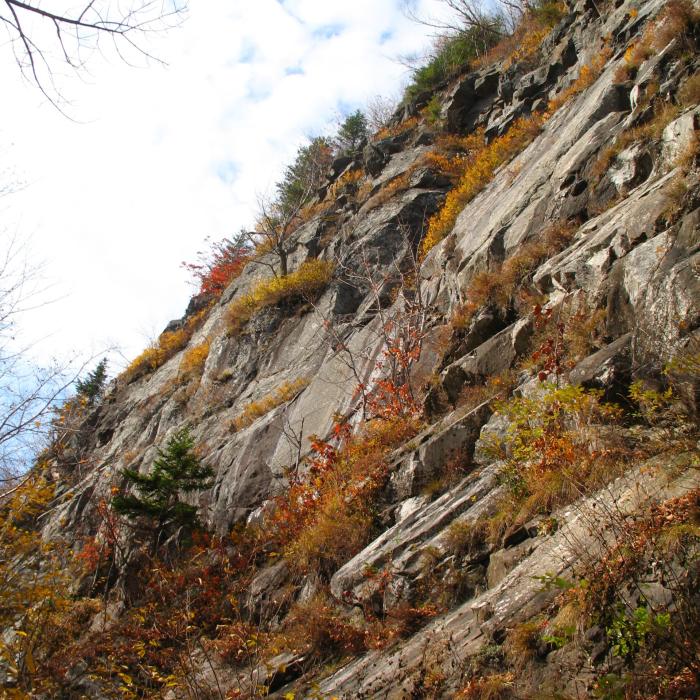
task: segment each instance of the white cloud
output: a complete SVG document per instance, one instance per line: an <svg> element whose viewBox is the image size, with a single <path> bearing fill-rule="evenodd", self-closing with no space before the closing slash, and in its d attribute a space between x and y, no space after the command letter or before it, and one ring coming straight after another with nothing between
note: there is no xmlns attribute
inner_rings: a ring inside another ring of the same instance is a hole
<svg viewBox="0 0 700 700"><path fill-rule="evenodd" d="M8 156L29 183L24 190L4 201L3 224L23 237L32 234L36 255L48 262L48 277L56 282L64 298L24 320L30 334L51 337L40 346L45 355L65 353L75 348L89 352L116 341L130 357L145 345L144 330L154 333L183 312L191 290L179 262L193 259L205 236L220 237L232 233L253 220L256 193L270 188L307 134L324 131L340 109L360 107L374 94L397 94L406 70L394 59L425 44L426 29L405 19L394 0L355 0L351 3L325 0L257 0L253 3L231 3L221 0L192 4L187 22L154 43L153 52L167 60L168 67L131 68L118 61L93 57L89 82L67 81L61 85L74 104L68 110L82 122L70 122L42 100L36 89L20 80L7 45L0 47L0 86L4 102L1 142L11 145ZM423 3L437 8L438 0Z"/></svg>

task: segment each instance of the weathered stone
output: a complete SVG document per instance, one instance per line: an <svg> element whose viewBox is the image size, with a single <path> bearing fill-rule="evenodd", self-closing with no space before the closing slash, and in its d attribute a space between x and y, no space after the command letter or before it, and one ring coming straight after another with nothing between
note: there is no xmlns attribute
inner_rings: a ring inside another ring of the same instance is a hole
<svg viewBox="0 0 700 700"><path fill-rule="evenodd" d="M508 420L484 406L466 416L459 408L443 416L464 386L515 365L526 351L532 329L528 323L486 308L450 342L450 313L467 299L475 276L502 263L554 225L575 217L583 222L558 253L523 275L522 290L546 296L551 309L606 308L606 337L618 339L580 362L570 373L570 381L605 390L608 399L624 396L631 377L645 377L653 386L671 355L696 349L700 324L700 238L696 165L669 172L697 130L697 110L688 110L666 128L662 139L623 150L598 185L591 175L601 153L624 131L654 116L640 95L652 81L660 85L660 98L676 101L677 85L691 64L673 58L668 48L644 61L634 81L616 82L615 73L625 51L663 6L662 0L620 1L598 13L595 4L582 0L527 60L458 77L439 94L448 126L465 136L474 125L485 125L487 140L506 132L517 118L539 110L573 84L607 38L616 55L592 84L549 117L530 145L499 168L459 213L453 231L428 254L416 275L413 261L428 220L443 200L448 180L424 167L424 155L437 138L426 124L364 147L363 164L374 180L344 191L327 213L309 218L288 238L290 271L315 257L335 262L333 279L317 298L285 301L260 311L237 334L228 332L230 304L280 273L280 261L272 252L258 257L232 282L184 350L207 339L211 348L200 378L183 381L181 351L153 372L146 370L129 385L117 380L101 406L86 417L85 436L70 436L66 454L85 471L66 479L56 467L57 500L42 522L44 538L74 537L97 528L93 503L106 499L125 465L146 472L163 440L182 423L189 423L204 460L217 471L213 489L188 496L208 526L223 535L236 520L261 525L291 474L305 474L310 435L328 436L338 413L357 426L361 413L358 385L370 390L386 370L386 334L406 323L424 346L409 375L416 393L441 369L447 401L427 419L433 423L388 459L389 481L381 493L376 526L385 529L332 575L331 590L341 611L344 592L362 601L343 613L359 626L365 613L384 614L391 605L412 604L424 585L474 571L490 583L461 587L459 604L390 648L373 650L328 671L316 694L343 697L419 697L421 664L449 639L444 697L455 695L467 660L491 640L502 641L506 629L542 612L557 592L543 591L537 577L547 573L568 577L606 540L601 515L614 507L623 517L654 501L697 487L696 473L679 463L658 473L659 461L642 465L602 491L550 514L559 529L546 535L537 518L508 532L503 543L488 542L469 554L456 553L455 531L499 512L506 486L499 482L501 452L492 445L507 434ZM302 676L314 661L292 654L244 669L197 657L203 686L220 678L224 694L232 688L253 695L256 685L268 685L275 696L307 693ZM284 624L275 597L281 591L303 603L314 599L324 586L312 572L292 591L284 563L259 567L246 596L246 615L276 609L272 625ZM302 392L236 431L230 426L252 401L263 404L284 382L308 381ZM571 650L548 654L543 648L533 678L550 681L564 664L583 664ZM572 670L561 695L588 697L587 669ZM697 411L700 386L682 376L673 391ZM523 369L514 395L536 397L544 385ZM127 546L115 563L122 575L147 566ZM428 92L397 110L390 126L418 113L432 95ZM397 296L401 275L417 281L409 297L414 320L408 323L404 295ZM457 484L443 478L446 465L457 458L468 475ZM405 175L401 190L382 201L370 197ZM138 596L139 576L116 590L128 601ZM335 162L328 184L358 162ZM601 427L591 449L602 449L611 435ZM682 179L688 192L681 198L670 188ZM76 693L99 698L100 689L79 688ZM663 603L665 588L651 591ZM94 624L110 626L105 615Z"/></svg>
<svg viewBox="0 0 700 700"><path fill-rule="evenodd" d="M552 66L543 66L521 77L515 89L513 96L513 100L521 101L532 97L542 91L552 78Z"/></svg>
<svg viewBox="0 0 700 700"><path fill-rule="evenodd" d="M490 558L487 573L487 578L489 589L499 584L513 568L534 551L534 547L532 543L527 540L523 542L506 549L502 549L492 554Z"/></svg>
<svg viewBox="0 0 700 700"><path fill-rule="evenodd" d="M398 467L392 474L390 480L391 488L397 501L417 494L421 488L444 472L448 463L452 460L457 460L464 465L469 465L472 459L474 447L482 426L488 419L491 412L487 404L483 404L465 415L456 418L448 416L444 420L440 429L434 432L432 430L418 436L413 441L418 444L418 448L407 457L402 459Z"/></svg>
<svg viewBox="0 0 700 700"><path fill-rule="evenodd" d="M662 159L666 167L673 167L676 162L683 154L687 152L696 138L700 120L700 108L696 108L687 112L666 126L662 135Z"/></svg>
<svg viewBox="0 0 700 700"><path fill-rule="evenodd" d="M632 336L628 333L578 363L571 371L569 375L569 381L573 384L578 384L590 389L603 389L607 400L619 399L627 396L631 373L631 360L630 349Z"/></svg>
<svg viewBox="0 0 700 700"><path fill-rule="evenodd" d="M400 503L396 510L395 518L397 523L402 521L415 512L419 510L429 503L431 499L429 495L422 495L406 499Z"/></svg>
<svg viewBox="0 0 700 700"><path fill-rule="evenodd" d="M493 638L494 634L542 612L559 592L555 590L544 591L538 577L547 574L566 578L572 575L572 568L583 558L592 554L600 545L600 534L609 527L600 520L600 513L613 504L621 514L634 512L642 504L672 497L700 484L700 477L694 469L669 479L669 474L644 464L600 494L583 500L573 509L566 509L565 525L550 536L538 538L529 543L533 550L519 562L495 585L471 600L433 621L399 648L367 654L345 665L321 683L321 692L332 695L362 696L365 692L399 698L404 690L397 681L397 673L401 670L401 678L406 678L412 669L418 671L427 646L437 638L449 638L451 653L461 659L477 653ZM591 523L597 523L598 531L591 533Z"/></svg>
<svg viewBox="0 0 700 700"><path fill-rule="evenodd" d="M500 77L500 73L496 70L491 70L478 76L474 82L473 87L473 91L476 96L482 98L493 94L498 88Z"/></svg>
<svg viewBox="0 0 700 700"><path fill-rule="evenodd" d="M651 173L653 166L652 158L648 151L642 146L638 145L624 150L617 155L615 162L609 171L608 176L619 192L623 192L628 189L635 187L645 181Z"/></svg>
<svg viewBox="0 0 700 700"><path fill-rule="evenodd" d="M500 332L479 346L468 355L454 362L442 372L441 378L443 386L450 400L455 403L463 386L467 384L473 384L487 377L495 375L513 366L514 362L527 348L532 332L531 324L526 320L521 320Z"/></svg>

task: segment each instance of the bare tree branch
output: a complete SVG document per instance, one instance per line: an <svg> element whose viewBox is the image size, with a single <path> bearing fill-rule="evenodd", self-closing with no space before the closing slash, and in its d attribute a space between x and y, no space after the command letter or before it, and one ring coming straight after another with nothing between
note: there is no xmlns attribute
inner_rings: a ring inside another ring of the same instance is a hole
<svg viewBox="0 0 700 700"><path fill-rule="evenodd" d="M77 73L86 65L81 54L86 50L101 50L100 37L110 37L115 54L128 65L132 65L132 59L124 52L125 48L141 58L161 62L147 50L146 37L178 25L182 20L186 11L186 0L131 0L131 4L124 5L117 0L92 0L75 8L68 0L54 1L50 10L40 6L38 0L27 2L20 0L0 0L0 24L6 28L13 47L16 62L22 74L36 85L49 102L61 111L64 100L54 80L56 67L64 64Z"/></svg>

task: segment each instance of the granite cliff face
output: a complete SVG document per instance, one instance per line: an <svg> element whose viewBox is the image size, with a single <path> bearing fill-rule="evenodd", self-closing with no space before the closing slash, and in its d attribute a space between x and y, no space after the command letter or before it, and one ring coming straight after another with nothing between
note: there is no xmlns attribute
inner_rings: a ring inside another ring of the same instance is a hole
<svg viewBox="0 0 700 700"><path fill-rule="evenodd" d="M419 432L390 455L370 541L330 572L291 576L284 561L262 562L249 591L249 610L291 586L292 599L306 603L325 590L352 621L371 607L379 619L403 601L413 606L429 575L438 582L463 573L458 593L395 642L336 657L336 666L319 668L302 649L287 649L248 668L216 659L196 671L199 685L219 686L211 697L253 697L261 684L272 694L296 693L296 697L454 697L535 697L589 697L595 680L620 669L621 659L605 653L605 628L584 629L554 642L533 641L527 665L508 656L508 633L531 620L542 622L561 589L545 586L541 577L572 581L619 535L620 523L654 504L697 492L697 457L690 427L679 439L659 428L623 420L625 440L662 443L655 452L631 451L625 472L549 511L545 508L468 551L454 549L454 536L497 512L507 486L501 474L507 456L495 457L488 436L508 437L508 412L490 399L539 397L547 381L599 389L630 412L629 387L637 379L659 390L668 361L698 353L700 314L700 192L697 163L698 95L697 23L634 62L630 51L671 21L662 0L628 0L604 7L582 0L568 7L536 51L465 74L437 92L441 117L431 125L420 110L431 95L397 112L387 136L372 141L352 157L335 163L314 214L293 233L289 272L316 258L334 264L330 282L312 300L263 306L234 334L229 310L273 273L275 253L247 266L209 310L187 345L154 371L118 378L51 465L58 487L56 502L42 521L44 538L69 539L78 550L82 538L94 533L97 503L124 485L121 469L148 469L157 449L176 428L189 424L204 461L216 471L214 486L194 499L207 529L222 536L246 523L265 523L276 496L285 492L292 470L303 474L312 436L328 437L339 414L357 429L362 419L363 399L386 373L385 350L406 330L421 350L410 364L410 383L424 412ZM459 182L431 159L448 132L461 137L476 133L494 147L526 127L532 132L522 146L492 162L492 171L463 203L446 235L429 248L420 242ZM116 564L120 572L109 596L113 615L123 614L134 590L135 551ZM475 287L509 269L528 254L507 302L478 298ZM675 389L690 425L696 415L697 383L686 377ZM283 385L294 389L249 421L234 423L249 406L275 394ZM112 697L104 686L77 676L70 697ZM195 375L182 373L183 356L206 341L210 350ZM568 354L555 348L575 335L581 342ZM490 695L479 685L492 676L498 694ZM599 453L614 443L601 427ZM189 315L169 327L176 330L196 313L196 299ZM664 597L662 582L654 581L656 599ZM554 242L535 250L547 234Z"/></svg>

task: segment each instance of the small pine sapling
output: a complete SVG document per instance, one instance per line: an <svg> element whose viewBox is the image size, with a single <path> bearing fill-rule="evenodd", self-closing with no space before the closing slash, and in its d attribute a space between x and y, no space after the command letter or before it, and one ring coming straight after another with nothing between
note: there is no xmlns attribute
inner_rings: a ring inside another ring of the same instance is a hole
<svg viewBox="0 0 700 700"><path fill-rule="evenodd" d="M132 469L126 469L121 473L135 488L139 495L116 495L112 502L115 511L130 518L146 517L151 520L153 535L153 548L154 554L162 535L169 526L180 526L191 529L198 525L197 508L180 500L180 494L204 490L211 486L212 468L202 465L194 450L194 442L186 426L176 432L167 442L164 449L160 449L149 474L143 475Z"/></svg>

